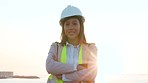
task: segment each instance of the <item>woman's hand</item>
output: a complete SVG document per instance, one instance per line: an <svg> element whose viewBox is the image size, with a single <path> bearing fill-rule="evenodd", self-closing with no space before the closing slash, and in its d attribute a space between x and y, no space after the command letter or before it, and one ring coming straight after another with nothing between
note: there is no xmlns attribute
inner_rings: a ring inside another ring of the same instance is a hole
<svg viewBox="0 0 148 83"><path fill-rule="evenodd" d="M80 70L86 69L87 68L87 64L78 64L77 68L78 72Z"/></svg>
<svg viewBox="0 0 148 83"><path fill-rule="evenodd" d="M53 59L56 61L58 61L58 57L55 55L53 55Z"/></svg>
<svg viewBox="0 0 148 83"><path fill-rule="evenodd" d="M61 74L54 75L57 77L55 78L62 79L62 74Z"/></svg>

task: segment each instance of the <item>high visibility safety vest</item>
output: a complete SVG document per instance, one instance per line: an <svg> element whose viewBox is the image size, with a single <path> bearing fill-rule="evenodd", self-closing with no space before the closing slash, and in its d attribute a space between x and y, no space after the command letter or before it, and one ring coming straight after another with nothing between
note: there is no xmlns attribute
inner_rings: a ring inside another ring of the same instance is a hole
<svg viewBox="0 0 148 83"><path fill-rule="evenodd" d="M66 63L67 57L67 50L65 44L63 48L62 47L62 52L60 60L60 62L65 63ZM80 44L80 48L78 60L78 64L82 64L82 46ZM64 83L63 80L59 79L58 80L57 78L56 83ZM52 79L53 77L53 75L51 74L48 79Z"/></svg>

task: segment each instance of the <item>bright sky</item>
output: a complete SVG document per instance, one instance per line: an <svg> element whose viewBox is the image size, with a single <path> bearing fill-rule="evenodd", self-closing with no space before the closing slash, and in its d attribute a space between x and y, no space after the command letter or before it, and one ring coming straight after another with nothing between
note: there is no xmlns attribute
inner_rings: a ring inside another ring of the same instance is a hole
<svg viewBox="0 0 148 83"><path fill-rule="evenodd" d="M5 70L9 71L13 71L17 74L34 75L47 75L45 68L45 63L48 51L52 42L60 41L61 28L59 24L60 15L63 9L68 5L72 5L76 6L80 8L86 20L85 25L85 31L86 37L88 42L93 42L97 44L98 50L99 75L122 74L148 74L148 14L148 0L1 0L0 3L0 71Z"/></svg>

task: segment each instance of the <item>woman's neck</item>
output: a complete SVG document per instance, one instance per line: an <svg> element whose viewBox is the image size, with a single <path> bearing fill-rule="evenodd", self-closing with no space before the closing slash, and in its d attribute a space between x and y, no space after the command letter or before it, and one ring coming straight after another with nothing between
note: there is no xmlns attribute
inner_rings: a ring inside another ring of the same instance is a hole
<svg viewBox="0 0 148 83"><path fill-rule="evenodd" d="M79 44L78 39L68 39L68 42L73 45L75 46Z"/></svg>

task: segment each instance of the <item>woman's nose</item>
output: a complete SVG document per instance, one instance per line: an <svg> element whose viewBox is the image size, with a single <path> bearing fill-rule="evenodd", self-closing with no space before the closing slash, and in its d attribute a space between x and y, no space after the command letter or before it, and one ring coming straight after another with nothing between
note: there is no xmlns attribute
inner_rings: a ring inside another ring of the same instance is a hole
<svg viewBox="0 0 148 83"><path fill-rule="evenodd" d="M74 25L72 24L70 24L69 29L73 29L74 27Z"/></svg>

